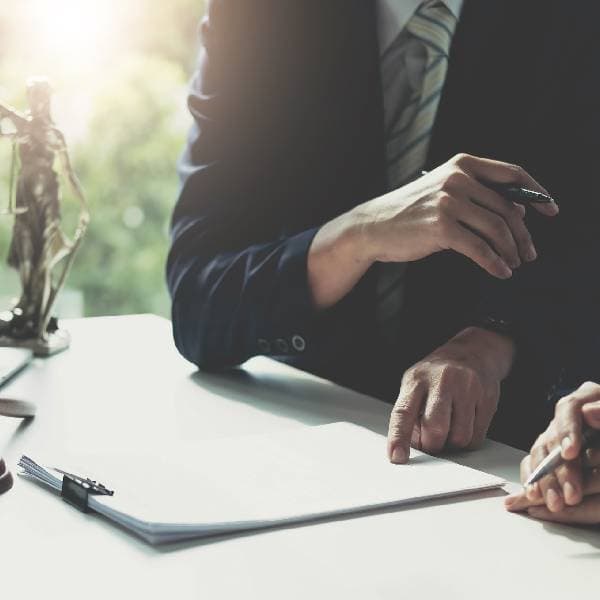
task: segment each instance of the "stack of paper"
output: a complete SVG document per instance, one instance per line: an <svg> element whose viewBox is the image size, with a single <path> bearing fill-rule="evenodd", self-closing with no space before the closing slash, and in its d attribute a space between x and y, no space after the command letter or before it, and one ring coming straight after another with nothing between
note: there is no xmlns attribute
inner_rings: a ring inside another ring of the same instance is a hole
<svg viewBox="0 0 600 600"><path fill-rule="evenodd" d="M115 492L114 496L91 496L89 507L153 544L173 542L212 535L243 531L404 504L498 487L505 483L497 477L414 451L408 465L396 466L388 463L385 454L385 437L346 422L322 426L297 428L273 435L217 440L162 449L154 452L139 452L99 457L79 458L77 465L56 463L59 468L100 481ZM62 484L62 476L50 468L27 470L24 475L58 491Z"/></svg>

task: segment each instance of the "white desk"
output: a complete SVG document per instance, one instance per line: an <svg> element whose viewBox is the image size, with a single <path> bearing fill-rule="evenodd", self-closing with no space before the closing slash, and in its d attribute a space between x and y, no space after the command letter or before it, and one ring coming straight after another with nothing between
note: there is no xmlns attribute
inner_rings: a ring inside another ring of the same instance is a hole
<svg viewBox="0 0 600 600"><path fill-rule="evenodd" d="M18 477L14 489L0 499L0 595L8 599L78 598L151 599L285 598L402 599L538 598L563 600L600 594L600 532L547 525L504 512L499 493L447 501L235 537L215 539L169 549L155 549L94 516L82 514ZM0 392L35 399L40 404L37 418L28 425L9 420L0 421L0 451L12 469L23 451L43 461L44 454L64 446L73 451L123 445L168 445L171 440L235 436L345 420L385 433L389 406L265 359L250 361L245 370L223 375L201 374L177 355L171 340L170 323L153 315L79 320L68 324L74 338L71 350L47 360L37 360L31 369ZM516 481L520 452L491 442L481 451L456 458L461 462ZM544 569L550 575L533 586L528 582L532 567Z"/></svg>

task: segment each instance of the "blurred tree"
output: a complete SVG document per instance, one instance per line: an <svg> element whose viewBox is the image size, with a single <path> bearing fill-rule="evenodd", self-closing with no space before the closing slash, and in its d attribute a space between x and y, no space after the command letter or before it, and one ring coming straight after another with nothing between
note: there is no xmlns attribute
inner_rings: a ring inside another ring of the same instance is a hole
<svg viewBox="0 0 600 600"><path fill-rule="evenodd" d="M78 74L61 65L44 69L57 91L55 117L60 127L65 129L76 170L84 186L92 214L90 229L68 280L68 288L83 292L85 315L116 314L146 312L168 315L169 304L164 281L164 264L168 242L168 220L177 192L176 163L189 123L185 102L187 80L195 60L197 27L203 8L203 0L129 0L127 14L121 14L119 51L97 72ZM28 0L24 0L14 12L0 6L0 32L14 32L0 39L0 98L23 107L25 80L38 69L18 38L28 15ZM3 262L9 244L11 223L8 217L0 217L0 295L17 294L18 282ZM0 145L0 209L7 200L9 144L3 141ZM67 196L63 204L66 231L74 221L76 205Z"/></svg>
<svg viewBox="0 0 600 600"><path fill-rule="evenodd" d="M71 276L70 285L84 291L86 313L91 314L138 312L157 312L163 314L167 312L167 299L164 284L164 264L167 241L167 225L169 213L177 191L174 165L182 143L182 126L176 117L185 101L181 86L185 74L175 63L156 58L131 57L115 69L110 86L97 96L95 111L90 123L87 139L75 149L78 173L87 188L93 218L86 241Z"/></svg>

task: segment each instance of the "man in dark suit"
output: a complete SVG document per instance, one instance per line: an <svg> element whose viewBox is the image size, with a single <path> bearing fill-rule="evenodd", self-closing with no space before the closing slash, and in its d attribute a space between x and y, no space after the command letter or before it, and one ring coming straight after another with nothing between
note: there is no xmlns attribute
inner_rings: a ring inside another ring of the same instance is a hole
<svg viewBox="0 0 600 600"><path fill-rule="evenodd" d="M407 460L409 444L434 452L445 446L476 446L483 440L505 388L493 426L502 440L525 447L551 413L544 401L587 318L594 314L595 287L586 284L594 261L600 203L593 199L595 162L598 156L600 90L595 73L599 51L595 30L600 7L554 0L399 1L394 0L211 0L203 26L203 50L188 102L195 121L181 164L182 188L172 221L172 245L167 266L175 341L182 354L203 369L236 365L256 354L270 355L343 384L396 403L390 421L389 454L395 463ZM490 183L512 183L540 190L539 181L560 201L561 212L553 205L526 212L489 188Z"/></svg>

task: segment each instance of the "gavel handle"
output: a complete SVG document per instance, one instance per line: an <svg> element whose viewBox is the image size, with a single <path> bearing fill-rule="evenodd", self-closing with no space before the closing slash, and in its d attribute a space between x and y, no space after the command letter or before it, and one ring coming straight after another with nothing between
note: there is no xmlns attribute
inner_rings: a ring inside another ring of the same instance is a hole
<svg viewBox="0 0 600 600"><path fill-rule="evenodd" d="M19 418L31 418L35 416L37 407L34 403L24 400L4 398L0 398L0 416Z"/></svg>

